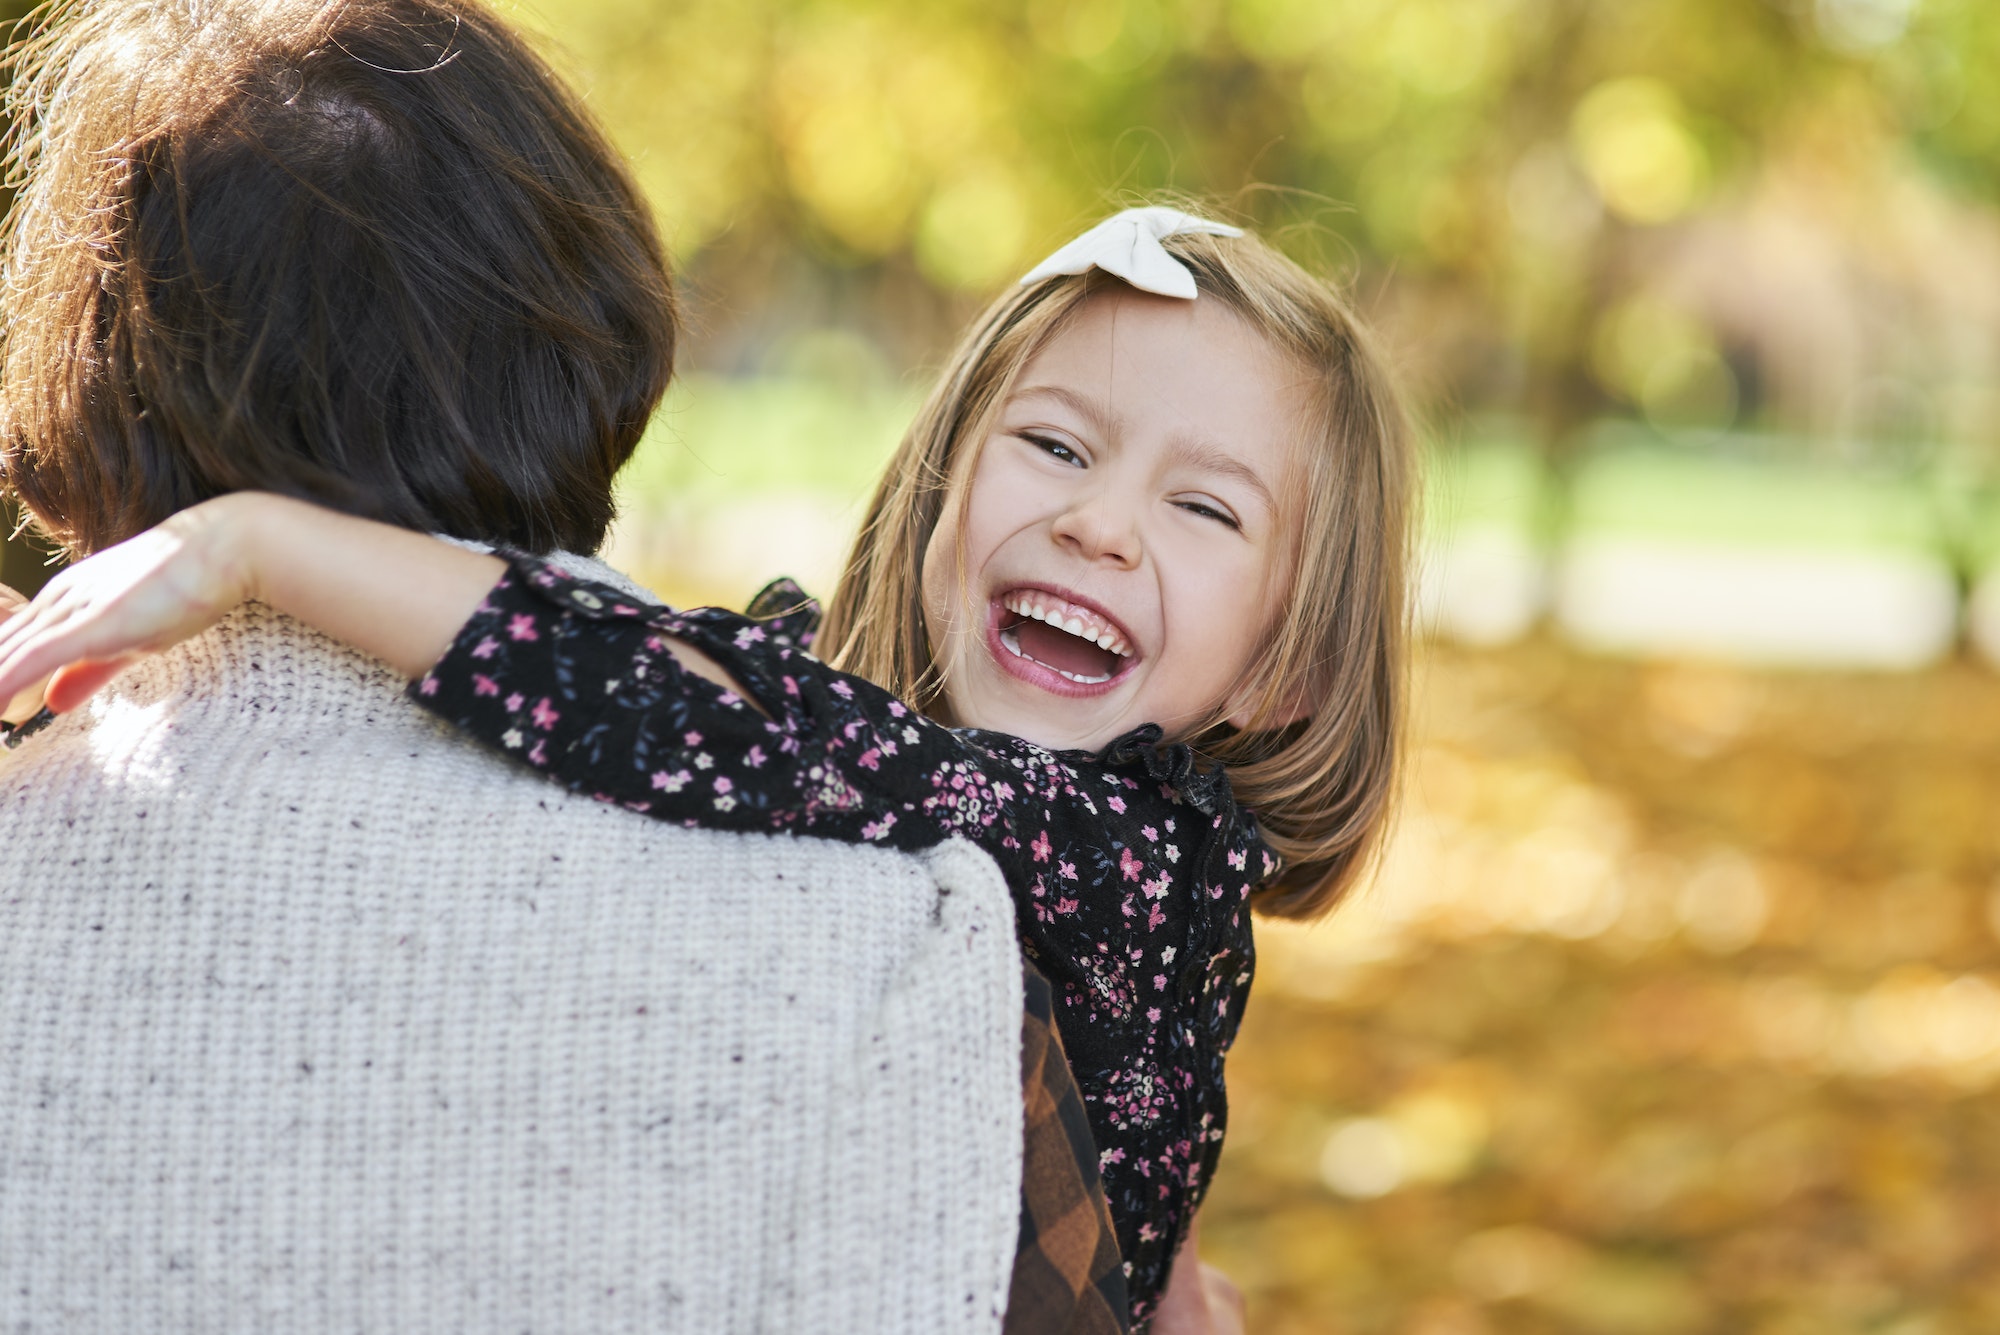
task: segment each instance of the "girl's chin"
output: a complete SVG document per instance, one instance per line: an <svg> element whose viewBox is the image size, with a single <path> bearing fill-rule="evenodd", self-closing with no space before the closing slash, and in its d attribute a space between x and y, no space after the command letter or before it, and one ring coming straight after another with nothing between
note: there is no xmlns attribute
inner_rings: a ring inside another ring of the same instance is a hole
<svg viewBox="0 0 2000 1335"><path fill-rule="evenodd" d="M1099 710L1084 708L1089 702L1054 696L1005 677L971 699L954 698L951 703L952 717L957 726L1014 735L1050 751L1081 750L1095 752L1130 728L1120 729Z"/></svg>

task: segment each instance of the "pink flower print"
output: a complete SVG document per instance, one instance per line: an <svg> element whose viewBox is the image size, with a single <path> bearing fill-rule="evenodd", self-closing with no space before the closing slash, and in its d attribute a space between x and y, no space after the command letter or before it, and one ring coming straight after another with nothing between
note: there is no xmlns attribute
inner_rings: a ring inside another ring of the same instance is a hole
<svg viewBox="0 0 2000 1335"><path fill-rule="evenodd" d="M1125 880L1138 881L1144 866L1132 853L1129 847L1121 849L1119 868Z"/></svg>
<svg viewBox="0 0 2000 1335"><path fill-rule="evenodd" d="M726 794L731 792L733 788L732 782L727 776L719 775L713 780L713 790L719 794Z"/></svg>
<svg viewBox="0 0 2000 1335"><path fill-rule="evenodd" d="M765 764L768 758L759 745L752 745L746 753L744 759L747 766L751 768L759 768Z"/></svg>
<svg viewBox="0 0 2000 1335"><path fill-rule="evenodd" d="M1169 834L1174 833L1176 827L1173 819L1166 819L1163 823L1165 831Z"/></svg>
<svg viewBox="0 0 2000 1335"><path fill-rule="evenodd" d="M531 716L534 725L545 731L551 728L561 715L550 706L550 702L546 697L537 702Z"/></svg>
<svg viewBox="0 0 2000 1335"><path fill-rule="evenodd" d="M493 679L482 674L473 674L473 681L475 696L497 696L499 692L499 685Z"/></svg>
<svg viewBox="0 0 2000 1335"><path fill-rule="evenodd" d="M497 650L499 646L498 641L489 635L482 638L473 648L470 652L473 658L483 660L490 658Z"/></svg>
<svg viewBox="0 0 2000 1335"><path fill-rule="evenodd" d="M734 646L739 649L746 649L754 644L762 642L766 639L765 632L759 627L752 626L739 629L734 638Z"/></svg>
<svg viewBox="0 0 2000 1335"><path fill-rule="evenodd" d="M872 770L879 770L881 754L880 748L871 747L856 758L856 763L865 768Z"/></svg>
<svg viewBox="0 0 2000 1335"><path fill-rule="evenodd" d="M1156 990L1165 990L1167 982L1167 976L1163 974L1159 974L1154 976L1153 983Z"/></svg>
<svg viewBox="0 0 2000 1335"><path fill-rule="evenodd" d="M1156 878L1143 882L1141 887L1143 891L1149 898L1157 900L1162 899L1166 896L1171 883L1168 876L1164 873Z"/></svg>
<svg viewBox="0 0 2000 1335"><path fill-rule="evenodd" d="M1156 843L1158 840L1158 830L1154 827L1149 825L1141 827L1141 833L1149 843Z"/></svg>
<svg viewBox="0 0 2000 1335"><path fill-rule="evenodd" d="M638 609L621 603L617 603L612 606L611 610L614 615L629 617L638 615Z"/></svg>
<svg viewBox="0 0 2000 1335"><path fill-rule="evenodd" d="M702 734L697 731L690 731L684 735L684 744L690 747L699 746L703 739Z"/></svg>
<svg viewBox="0 0 2000 1335"><path fill-rule="evenodd" d="M793 696L798 696L800 692L797 680L789 676L786 676L782 678L786 693Z"/></svg>
<svg viewBox="0 0 2000 1335"><path fill-rule="evenodd" d="M546 766L547 760L544 750L544 739L538 739L526 758L532 764L538 766Z"/></svg>
<svg viewBox="0 0 2000 1335"><path fill-rule="evenodd" d="M1079 906L1079 901L1073 897L1066 899L1058 899L1055 906L1055 912L1059 915L1067 916L1075 913Z"/></svg>
<svg viewBox="0 0 2000 1335"><path fill-rule="evenodd" d="M517 642L538 640L539 636L532 616L527 614L517 614L510 618L508 632L511 638Z"/></svg>
<svg viewBox="0 0 2000 1335"><path fill-rule="evenodd" d="M852 699L853 695L852 689L845 681L835 680L829 685L832 692L844 699Z"/></svg>
<svg viewBox="0 0 2000 1335"><path fill-rule="evenodd" d="M650 777L652 789L673 793L678 792L689 780L691 776L686 769L673 773L662 770L653 773Z"/></svg>
<svg viewBox="0 0 2000 1335"><path fill-rule="evenodd" d="M1029 846L1036 862L1045 862L1049 860L1052 850L1052 845L1046 829L1038 834L1035 839Z"/></svg>
<svg viewBox="0 0 2000 1335"><path fill-rule="evenodd" d="M1114 1148L1100 1151L1100 1170L1111 1165L1124 1162L1126 1155L1122 1148Z"/></svg>
<svg viewBox="0 0 2000 1335"><path fill-rule="evenodd" d="M1147 1015L1149 1022L1156 1024L1160 1022L1162 1011L1156 1007L1148 1008Z"/></svg>
<svg viewBox="0 0 2000 1335"><path fill-rule="evenodd" d="M1169 844L1164 847L1163 851L1168 860L1175 863L1179 861L1181 854L1178 844Z"/></svg>
<svg viewBox="0 0 2000 1335"><path fill-rule="evenodd" d="M419 684L419 693L426 696L436 695L438 688L438 682L434 675L427 673L421 680Z"/></svg>
<svg viewBox="0 0 2000 1335"><path fill-rule="evenodd" d="M1126 805L1120 797L1113 795L1108 798L1106 804L1115 812L1124 813L1126 809Z"/></svg>
<svg viewBox="0 0 2000 1335"><path fill-rule="evenodd" d="M884 838L895 823L896 819L895 813L885 813L879 821L868 823L862 828L862 835L865 840L878 841Z"/></svg>
<svg viewBox="0 0 2000 1335"><path fill-rule="evenodd" d="M1229 866L1237 870L1245 870L1247 865L1247 850L1236 849L1228 852L1227 859Z"/></svg>
<svg viewBox="0 0 2000 1335"><path fill-rule="evenodd" d="M1166 920L1166 916L1161 908L1156 903L1149 910L1147 927L1149 931L1157 930Z"/></svg>
<svg viewBox="0 0 2000 1335"><path fill-rule="evenodd" d="M900 702L892 700L888 706L888 710L892 718L902 718L909 712Z"/></svg>
<svg viewBox="0 0 2000 1335"><path fill-rule="evenodd" d="M505 708L511 713L516 713L521 710L525 702L525 696L517 692L509 695L505 703Z"/></svg>

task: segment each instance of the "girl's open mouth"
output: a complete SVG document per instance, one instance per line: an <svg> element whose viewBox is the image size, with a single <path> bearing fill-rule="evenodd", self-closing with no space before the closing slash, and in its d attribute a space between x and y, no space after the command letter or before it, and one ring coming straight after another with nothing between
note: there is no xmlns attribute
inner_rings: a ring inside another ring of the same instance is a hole
<svg viewBox="0 0 2000 1335"><path fill-rule="evenodd" d="M1121 627L1099 611L1041 589L1023 587L1008 591L995 600L994 637L1000 665L1024 679L1067 693L1109 685L1137 661L1131 640ZM1046 678L1050 675L1069 686L1067 690Z"/></svg>

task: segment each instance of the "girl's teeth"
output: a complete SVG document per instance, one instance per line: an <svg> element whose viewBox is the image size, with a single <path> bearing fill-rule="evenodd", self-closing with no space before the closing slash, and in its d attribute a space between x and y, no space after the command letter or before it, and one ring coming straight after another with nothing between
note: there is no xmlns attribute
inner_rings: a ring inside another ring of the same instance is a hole
<svg viewBox="0 0 2000 1335"><path fill-rule="evenodd" d="M1109 674L1094 676L1085 676L1073 673L1057 668L1051 668L1064 678L1080 684L1099 684L1110 680ZM998 636L1004 648L1017 657L1028 658L1018 645L1018 639L1010 632L1004 631Z"/></svg>
<svg viewBox="0 0 2000 1335"><path fill-rule="evenodd" d="M1088 626L1081 617L1067 617L1026 598L1017 596L1002 601L1008 611L1046 623L1101 647L1121 657L1130 657L1130 651L1124 642L1111 629ZM1102 680L1097 678L1077 678L1081 681Z"/></svg>

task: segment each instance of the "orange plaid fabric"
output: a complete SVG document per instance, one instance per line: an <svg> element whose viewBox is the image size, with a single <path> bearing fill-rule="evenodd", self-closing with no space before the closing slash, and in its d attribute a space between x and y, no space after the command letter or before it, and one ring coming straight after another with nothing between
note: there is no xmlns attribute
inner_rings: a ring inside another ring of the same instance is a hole
<svg viewBox="0 0 2000 1335"><path fill-rule="evenodd" d="M1006 1335L1119 1335L1130 1330L1129 1306L1122 1263L1097 1166L1097 1150L1078 1087L1072 1075L1054 1024L1052 993L1047 979L1033 966L1024 964L1025 998L1023 1025L1024 1146L1020 1232L1004 1328Z"/></svg>

